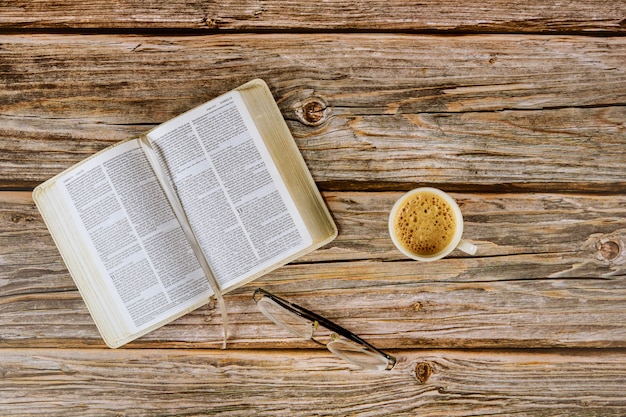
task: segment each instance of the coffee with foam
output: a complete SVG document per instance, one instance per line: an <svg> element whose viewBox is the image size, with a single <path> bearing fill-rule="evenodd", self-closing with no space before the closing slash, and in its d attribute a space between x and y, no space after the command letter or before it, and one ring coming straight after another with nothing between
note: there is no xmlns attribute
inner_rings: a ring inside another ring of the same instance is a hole
<svg viewBox="0 0 626 417"><path fill-rule="evenodd" d="M457 227L457 221L455 213L449 202L437 193L430 191L423 191L408 196L399 203L394 215L392 225L396 240L408 251L416 255L425 257L434 256L446 249L454 239Z"/></svg>

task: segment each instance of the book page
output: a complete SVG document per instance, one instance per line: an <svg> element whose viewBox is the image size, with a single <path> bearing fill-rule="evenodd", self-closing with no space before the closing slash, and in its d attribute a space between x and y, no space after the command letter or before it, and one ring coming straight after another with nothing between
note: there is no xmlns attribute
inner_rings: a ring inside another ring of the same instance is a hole
<svg viewBox="0 0 626 417"><path fill-rule="evenodd" d="M311 245L312 239L257 129L239 94L235 91L222 96L188 112L156 128L147 135L175 189L195 234L217 280L224 290L232 286Z"/></svg>
<svg viewBox="0 0 626 417"><path fill-rule="evenodd" d="M125 313L126 325L131 332L140 331L208 299L213 293L149 164L136 139L115 147L98 157L88 160L77 169L60 178L58 182L60 189L70 203L71 217L75 218L83 242L93 255L106 287L113 296L117 309Z"/></svg>

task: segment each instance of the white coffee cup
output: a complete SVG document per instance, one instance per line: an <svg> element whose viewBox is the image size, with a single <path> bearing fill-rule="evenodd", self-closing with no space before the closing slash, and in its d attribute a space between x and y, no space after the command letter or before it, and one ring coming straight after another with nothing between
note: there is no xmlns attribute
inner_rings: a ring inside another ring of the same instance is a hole
<svg viewBox="0 0 626 417"><path fill-rule="evenodd" d="M421 187L408 192L396 201L390 213L388 224L390 236L395 245L403 254L412 259L420 261L432 261L440 259L451 253L455 248L471 255L476 254L477 248L474 244L462 239L464 225L461 211L455 200L441 190L429 187ZM403 222L404 230L400 232L405 234L405 243L401 242L402 237L397 235L396 230L401 229L398 222ZM407 209L397 217L399 211L406 207L411 204L411 209ZM438 239L429 239L435 235ZM416 204L420 205L418 211ZM424 215L420 210L424 210ZM406 217L410 214L410 219Z"/></svg>

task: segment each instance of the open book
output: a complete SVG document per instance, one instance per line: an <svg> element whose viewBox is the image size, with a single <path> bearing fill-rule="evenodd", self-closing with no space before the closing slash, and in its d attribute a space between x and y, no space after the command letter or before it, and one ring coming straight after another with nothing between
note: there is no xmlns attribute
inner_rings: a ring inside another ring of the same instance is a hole
<svg viewBox="0 0 626 417"><path fill-rule="evenodd" d="M86 304L105 342L111 347L119 347L207 303L211 296L230 291L329 242L337 236L337 229L271 94L264 81L254 80L159 126L140 137L123 141L100 152L40 185L34 190L33 197Z"/></svg>

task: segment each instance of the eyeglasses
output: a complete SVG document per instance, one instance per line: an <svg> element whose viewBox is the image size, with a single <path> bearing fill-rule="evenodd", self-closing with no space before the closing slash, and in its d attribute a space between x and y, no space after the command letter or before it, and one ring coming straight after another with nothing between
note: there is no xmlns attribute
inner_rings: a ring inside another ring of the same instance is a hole
<svg viewBox="0 0 626 417"><path fill-rule="evenodd" d="M396 358L381 351L351 332L315 313L272 294L264 289L259 288L255 292L253 297L262 313L274 323L296 335L326 346L332 353L350 363L369 370L390 370L396 365ZM331 330L330 340L327 344L319 341L312 337L319 326Z"/></svg>

